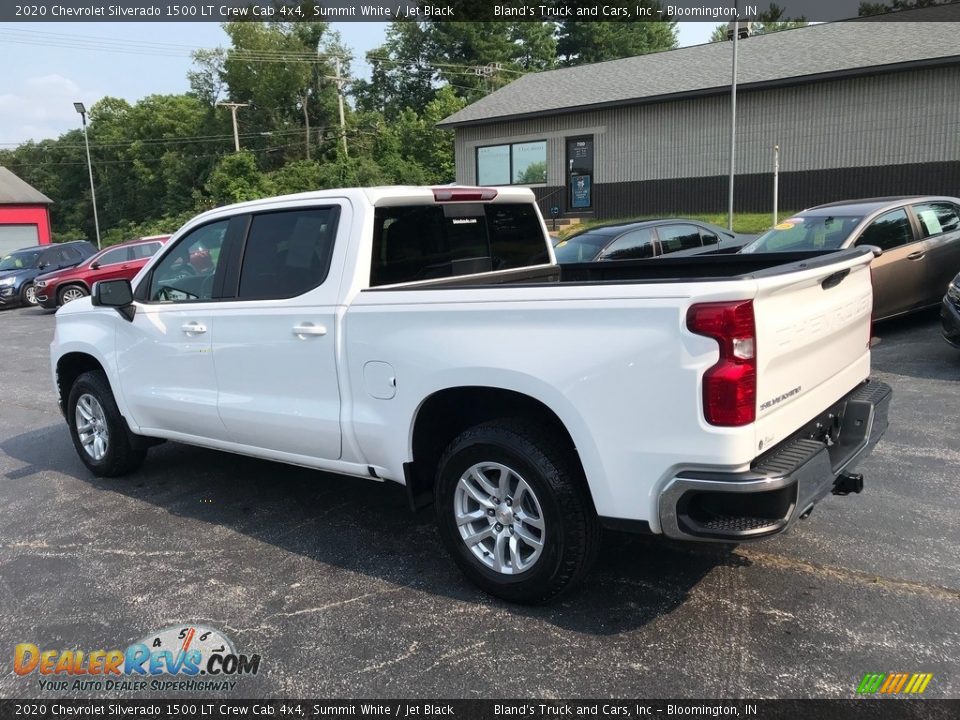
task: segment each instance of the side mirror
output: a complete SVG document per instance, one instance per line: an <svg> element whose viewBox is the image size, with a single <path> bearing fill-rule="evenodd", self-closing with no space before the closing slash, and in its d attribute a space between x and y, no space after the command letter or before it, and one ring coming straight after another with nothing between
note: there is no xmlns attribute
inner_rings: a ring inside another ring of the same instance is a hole
<svg viewBox="0 0 960 720"><path fill-rule="evenodd" d="M91 263L90 267L92 270L96 270L100 268L100 264L98 261L94 261L96 262Z"/></svg>
<svg viewBox="0 0 960 720"><path fill-rule="evenodd" d="M43 270L47 269L50 265L50 263L45 262L41 262L37 265L37 269L42 270Z"/></svg>
<svg viewBox="0 0 960 720"><path fill-rule="evenodd" d="M118 279L98 282L94 284L91 299L91 303L95 306L112 307L118 310L127 320L132 321L135 313L135 307L133 303L133 293L130 281L126 279Z"/></svg>

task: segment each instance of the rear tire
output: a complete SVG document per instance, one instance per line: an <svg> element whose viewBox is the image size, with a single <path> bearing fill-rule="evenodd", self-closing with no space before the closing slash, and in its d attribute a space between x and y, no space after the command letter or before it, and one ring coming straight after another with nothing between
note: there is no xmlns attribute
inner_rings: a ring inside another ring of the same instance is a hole
<svg viewBox="0 0 960 720"><path fill-rule="evenodd" d="M85 288L79 285L67 285L59 290L58 295L58 305L64 305L74 300L79 299L89 294Z"/></svg>
<svg viewBox="0 0 960 720"><path fill-rule="evenodd" d="M452 441L439 462L435 487L435 506L440 534L450 555L468 578L487 593L512 602L532 604L545 603L574 587L587 573L596 557L601 529L574 449L545 430L541 423L522 418L488 421L465 431Z"/></svg>
<svg viewBox="0 0 960 720"><path fill-rule="evenodd" d="M141 466L146 454L146 444L137 436L130 431L116 404L112 391L104 374L98 370L81 374L70 388L66 410L66 415L71 436L80 459L96 475L102 477L118 477L132 472Z"/></svg>
<svg viewBox="0 0 960 720"><path fill-rule="evenodd" d="M35 293L35 289L33 283L27 283L22 287L20 297L22 306L36 306L38 303Z"/></svg>

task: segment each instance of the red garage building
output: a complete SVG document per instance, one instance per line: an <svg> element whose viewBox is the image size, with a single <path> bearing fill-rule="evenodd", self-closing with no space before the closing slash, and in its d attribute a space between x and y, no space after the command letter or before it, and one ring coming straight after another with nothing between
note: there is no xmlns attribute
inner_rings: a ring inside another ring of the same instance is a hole
<svg viewBox="0 0 960 720"><path fill-rule="evenodd" d="M49 244L51 240L49 206L53 201L15 175L5 167L0 166L0 256L20 248L40 244Z"/></svg>

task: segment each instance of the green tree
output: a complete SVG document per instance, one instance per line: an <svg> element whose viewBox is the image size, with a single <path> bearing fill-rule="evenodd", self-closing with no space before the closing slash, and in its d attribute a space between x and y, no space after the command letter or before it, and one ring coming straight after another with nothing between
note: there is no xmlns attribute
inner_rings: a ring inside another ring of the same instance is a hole
<svg viewBox="0 0 960 720"><path fill-rule="evenodd" d="M256 199L270 195L273 191L273 184L260 170L253 152L240 152L224 156L213 169L206 183L205 188L212 202L216 205L222 205Z"/></svg>
<svg viewBox="0 0 960 720"><path fill-rule="evenodd" d="M766 11L760 12L751 27L751 35L758 35L806 26L810 24L803 17L792 19L783 17L785 10L772 2ZM710 37L710 42L718 42L727 40L728 24L717 25Z"/></svg>
<svg viewBox="0 0 960 720"><path fill-rule="evenodd" d="M653 22L599 22L565 21L558 24L557 54L562 65L569 66L617 59L676 48L678 43L676 23L666 20ZM639 3L646 6L651 3Z"/></svg>

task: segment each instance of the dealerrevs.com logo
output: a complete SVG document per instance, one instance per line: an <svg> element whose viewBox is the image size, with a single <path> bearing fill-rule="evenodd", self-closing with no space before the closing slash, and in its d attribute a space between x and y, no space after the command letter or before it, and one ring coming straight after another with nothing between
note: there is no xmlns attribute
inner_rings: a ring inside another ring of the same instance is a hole
<svg viewBox="0 0 960 720"><path fill-rule="evenodd" d="M169 627L151 634L121 650L69 650L43 649L32 643L19 643L14 650L14 672L20 676L38 675L39 690L47 691L172 691L233 690L238 676L258 674L261 660L260 654L238 654L232 641L220 631L199 625L182 625Z"/></svg>

